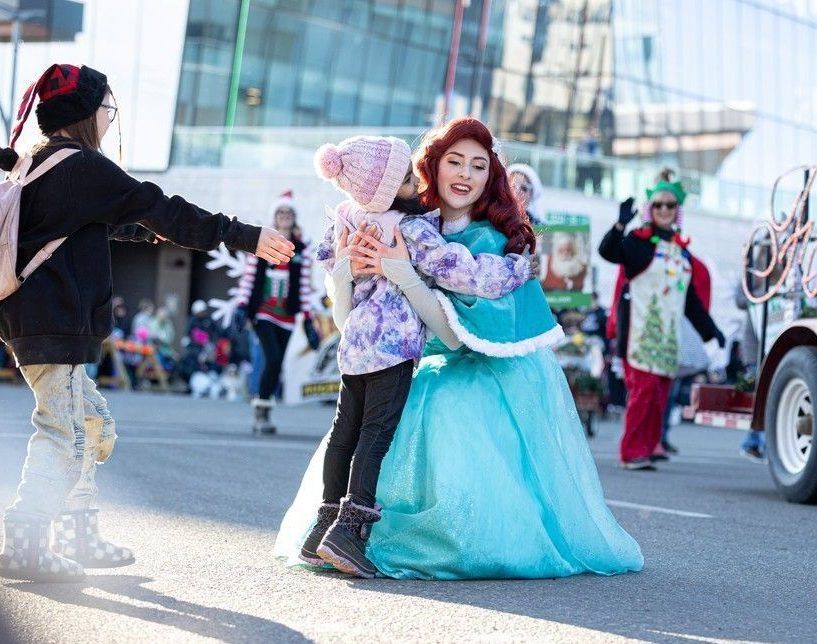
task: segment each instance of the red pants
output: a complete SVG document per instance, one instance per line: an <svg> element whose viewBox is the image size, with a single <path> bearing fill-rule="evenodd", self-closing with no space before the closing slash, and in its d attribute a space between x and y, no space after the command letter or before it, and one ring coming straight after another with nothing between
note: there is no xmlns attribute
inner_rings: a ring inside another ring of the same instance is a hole
<svg viewBox="0 0 817 644"><path fill-rule="evenodd" d="M622 461L630 461L640 458L650 458L661 440L664 414L672 381L669 377L652 374L638 369L624 361L625 381L628 392L627 405L624 420L624 431L620 446L620 457Z"/></svg>

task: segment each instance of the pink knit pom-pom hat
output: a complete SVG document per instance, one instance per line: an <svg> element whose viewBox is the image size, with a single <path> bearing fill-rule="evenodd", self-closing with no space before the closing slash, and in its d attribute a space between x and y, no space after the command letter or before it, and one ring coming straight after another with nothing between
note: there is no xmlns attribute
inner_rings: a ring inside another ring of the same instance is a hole
<svg viewBox="0 0 817 644"><path fill-rule="evenodd" d="M315 155L315 169L319 176L334 183L365 211L372 212L382 212L388 210L395 199L411 162L411 151L409 145L401 139L390 137L357 136L345 140L337 145L325 144L318 149Z"/></svg>

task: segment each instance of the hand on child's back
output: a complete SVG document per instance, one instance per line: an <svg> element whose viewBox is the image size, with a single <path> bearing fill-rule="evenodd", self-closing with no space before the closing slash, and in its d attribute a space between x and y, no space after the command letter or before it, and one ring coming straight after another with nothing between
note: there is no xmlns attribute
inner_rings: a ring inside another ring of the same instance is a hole
<svg viewBox="0 0 817 644"><path fill-rule="evenodd" d="M359 243L351 245L351 258L363 266L358 273L362 275L383 275L381 260L385 258L403 260L410 260L410 254L399 226L394 227L395 242L394 246L389 246L381 242L378 236L367 233L361 236Z"/></svg>
<svg viewBox="0 0 817 644"><path fill-rule="evenodd" d="M538 279L541 268L541 257L537 254L531 254L529 245L526 245L522 255L528 259L530 264L530 279Z"/></svg>
<svg viewBox="0 0 817 644"><path fill-rule="evenodd" d="M345 256L349 255L351 260L350 267L353 277L358 277L364 274L361 272L366 266L363 262L351 257L351 247L360 243L363 237L367 235L379 240L381 236L381 232L377 226L370 224L367 228L365 223L361 222L357 227L356 231L349 238L349 233L348 229L344 229L341 233L336 251L336 255L339 259Z"/></svg>
<svg viewBox="0 0 817 644"><path fill-rule="evenodd" d="M286 237L276 230L272 228L262 227L256 250L255 255L262 259L274 264L286 263L294 256L295 250L293 243L289 241Z"/></svg>

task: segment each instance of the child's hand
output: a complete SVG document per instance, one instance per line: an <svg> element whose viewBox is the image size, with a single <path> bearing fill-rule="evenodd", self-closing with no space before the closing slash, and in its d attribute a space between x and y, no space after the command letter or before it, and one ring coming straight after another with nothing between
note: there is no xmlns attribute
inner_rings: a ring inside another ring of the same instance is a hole
<svg viewBox="0 0 817 644"><path fill-rule="evenodd" d="M395 244L392 248L384 244L375 237L367 232L360 237L360 243L350 245L351 250L350 257L365 266L358 272L362 275L383 275L381 260L385 258L394 259L410 260L410 255L406 244L399 227L394 226Z"/></svg>
<svg viewBox="0 0 817 644"><path fill-rule="evenodd" d="M263 227L261 232L256 250L255 255L273 264L278 264L287 263L295 254L295 246L279 232L273 228Z"/></svg>
<svg viewBox="0 0 817 644"><path fill-rule="evenodd" d="M350 267L353 277L357 277L361 275L361 270L365 268L365 264L351 257L351 246L360 243L362 236L369 235L379 240L381 234L379 229L373 224L366 228L365 223L360 223L352 236L351 240L349 240L348 228L342 232L338 244L338 248L336 254L339 259L346 255L350 255Z"/></svg>
<svg viewBox="0 0 817 644"><path fill-rule="evenodd" d="M530 252L530 246L527 244L522 254L522 255L528 259L530 264L530 274L529 279L538 279L540 273L541 265L541 259L538 254L532 255Z"/></svg>

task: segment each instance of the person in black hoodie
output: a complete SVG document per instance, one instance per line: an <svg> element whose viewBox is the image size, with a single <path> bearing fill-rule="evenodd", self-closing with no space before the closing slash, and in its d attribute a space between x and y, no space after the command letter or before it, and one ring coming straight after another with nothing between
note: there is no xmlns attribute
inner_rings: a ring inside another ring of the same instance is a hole
<svg viewBox="0 0 817 644"><path fill-rule="evenodd" d="M32 150L32 172L50 156L68 148L78 150L21 190L17 274L46 243L66 236L67 240L8 297L0 301L0 339L10 346L25 379L35 396L34 427L16 498L4 515L4 542L0 558L0 577L35 580L74 581L84 577L84 567L116 567L134 562L133 552L103 540L97 529L95 466L109 458L115 438L114 423L105 400L85 373L84 364L98 362L102 341L111 334L113 321L110 238L139 241L156 236L192 249L210 250L222 243L272 262L286 261L295 252L292 244L273 229L247 225L225 215L209 213L177 196L167 197L156 184L137 181L99 152L100 143L117 111L105 74L85 66L53 65L25 92L8 148L0 149L0 168L9 171L23 164L13 148L37 98L36 116L45 140ZM53 540L49 545L49 531L53 520Z"/></svg>

